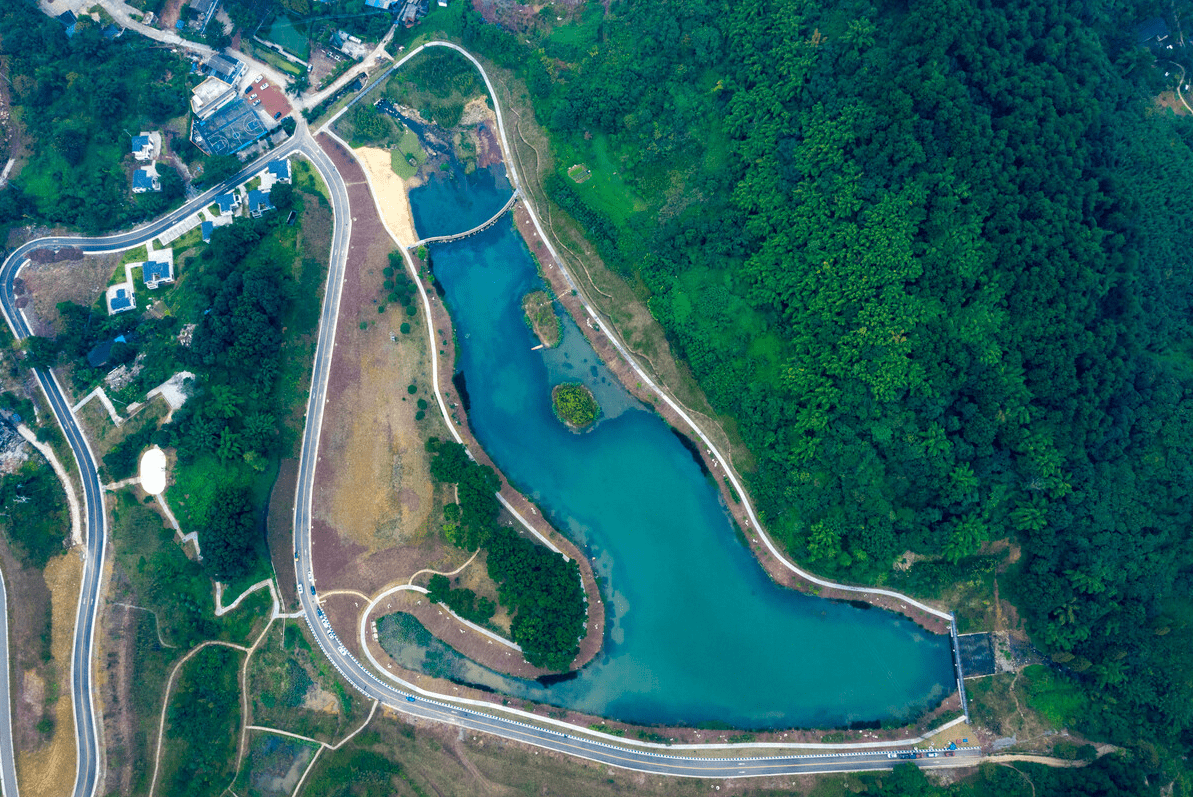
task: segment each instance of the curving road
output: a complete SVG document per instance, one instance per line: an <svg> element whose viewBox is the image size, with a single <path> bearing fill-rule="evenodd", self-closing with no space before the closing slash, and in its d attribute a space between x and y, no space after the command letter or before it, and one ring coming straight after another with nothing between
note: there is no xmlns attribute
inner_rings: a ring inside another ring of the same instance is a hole
<svg viewBox="0 0 1193 797"><path fill-rule="evenodd" d="M319 440L351 230L351 210L343 177L300 120L299 130L285 144L175 211L135 230L100 238L60 236L39 239L19 247L0 264L0 309L18 341L31 333L16 303L12 284L30 253L38 249L76 247L91 253L119 251L136 247L212 202L214 196L251 177L269 159L300 153L309 159L328 186L334 217L328 277L321 317L300 460L295 510L295 566L302 610L320 647L341 673L360 692L406 714L451 724L626 769L667 775L722 778L889 768L896 749L920 741L873 742L845 752L826 752L832 745L678 745L673 747L613 737L513 709L426 692L391 675L374 661L375 671L360 663L335 635L312 595L311 512ZM93 797L103 777L100 732L95 715L91 667L107 527L95 459L59 384L51 372L37 371L35 375L70 445L82 478L87 512L86 525L87 545L72 659L71 681L78 763L73 797ZM458 45L434 41L409 52L400 65L428 45L458 50L477 67L493 98L504 149L509 152L500 107L487 74L473 56ZM0 741L0 769L5 797L16 797L11 748ZM982 753L975 747L956 751L956 758L920 759L917 763L928 768L974 762ZM521 186L512 159L506 157L515 190ZM615 337L611 338L633 367L638 367ZM759 754L727 758L724 754L745 750ZM536 226L538 221L528 200L527 205ZM653 381L639 370L644 381L654 387ZM8 694L0 694L8 710ZM705 444L716 448L697 430Z"/></svg>
<svg viewBox="0 0 1193 797"><path fill-rule="evenodd" d="M406 714L451 724L626 769L667 775L723 778L890 768L897 749L905 749L918 740L870 743L848 752L825 752L834 745L661 745L622 739L506 707L428 692L391 674L371 656L362 626L360 645L373 667L365 667L335 634L313 594L314 577L311 538L312 504L323 412L328 400L327 388L351 227L351 211L343 178L325 155L311 159L330 188L334 213L332 253L318 337L299 466L294 525L296 582L303 612L320 647L345 678L364 695ZM461 52L478 68L493 98L504 145L505 139L501 111L487 74L476 59L456 44L430 41L408 53L392 68L396 68L426 47L447 47ZM956 750L956 757L923 758L916 762L925 767L952 766L976 761L982 753L975 747ZM718 756L745 750L785 751L778 755ZM511 159L506 160L517 197L521 185ZM822 748L816 752L799 753L809 748Z"/></svg>
<svg viewBox="0 0 1193 797"><path fill-rule="evenodd" d="M71 662L71 688L76 734L77 769L73 797L92 797L101 783L104 763L101 751L101 734L95 714L91 664L93 656L95 626L101 598L102 575L107 531L102 488L94 456L62 389L51 371L35 370L35 376L71 448L81 479L84 492L86 549ZM30 241L10 253L0 266L0 308L17 341L32 335L25 318L15 303L14 280L32 252L42 249L78 248L87 253L117 252L139 246L211 203L215 196L242 182L263 168L266 161L300 151L317 150L304 125L290 140L237 173L226 182L207 191L171 213L131 231L98 238L53 236ZM0 744L0 771L5 788L3 797L16 797L14 764L10 744ZM2 695L5 713L10 711L11 701L6 689Z"/></svg>

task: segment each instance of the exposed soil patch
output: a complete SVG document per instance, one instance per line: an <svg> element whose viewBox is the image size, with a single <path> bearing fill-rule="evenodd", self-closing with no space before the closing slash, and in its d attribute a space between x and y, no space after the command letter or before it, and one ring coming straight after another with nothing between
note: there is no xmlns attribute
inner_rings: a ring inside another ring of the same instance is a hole
<svg viewBox="0 0 1193 797"><path fill-rule="evenodd" d="M362 167L368 171L371 185L383 214L386 226L397 238L400 245L411 246L418 240L407 195L407 187L401 177L394 172L391 163L391 151L373 147L364 147L354 150Z"/></svg>
<svg viewBox="0 0 1193 797"><path fill-rule="evenodd" d="M181 10L184 4L184 0L166 0L158 17L157 27L163 30L173 31L178 20L181 14Z"/></svg>
<svg viewBox="0 0 1193 797"><path fill-rule="evenodd" d="M71 301L90 308L106 289L110 278L122 258L120 253L99 255L89 255L80 259L63 259L51 262L31 262L22 269L21 278L24 284L24 294L28 294L30 300L24 309L32 330L37 335L52 337L60 331L57 304L64 301Z"/></svg>
<svg viewBox="0 0 1193 797"><path fill-rule="evenodd" d="M294 504L297 485L298 463L296 459L288 458L280 461L278 475L271 493L267 514L267 537L270 554L282 604L287 609L297 603L295 572L292 560Z"/></svg>
<svg viewBox="0 0 1193 797"><path fill-rule="evenodd" d="M14 745L16 750L28 750L36 747L46 740L36 727L43 716L46 683L51 677L51 665L43 660L42 653L49 641L49 636L43 641L43 635L49 630L51 594L41 571L30 568L22 568L12 552L4 535L0 535L0 561L5 579L9 612L9 651L12 658L10 673L14 719Z"/></svg>
<svg viewBox="0 0 1193 797"><path fill-rule="evenodd" d="M73 631L82 573L82 563L78 555L69 553L50 561L45 570L45 582L50 591L52 603L52 664L58 695L53 707L54 729L50 741L28 748L17 747L17 772L22 794L34 797L55 797L69 792L75 777L75 742L71 695L68 680Z"/></svg>

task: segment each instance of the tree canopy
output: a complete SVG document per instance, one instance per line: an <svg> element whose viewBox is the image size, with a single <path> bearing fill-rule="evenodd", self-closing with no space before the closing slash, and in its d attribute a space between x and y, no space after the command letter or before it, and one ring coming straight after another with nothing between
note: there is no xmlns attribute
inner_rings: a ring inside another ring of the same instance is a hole
<svg viewBox="0 0 1193 797"><path fill-rule="evenodd" d="M905 579L920 584L961 572L988 541L1012 539L1024 554L1011 573L1014 598L1035 640L1091 692L1090 728L1124 741L1159 734L1172 744L1193 731L1190 670L1176 651L1193 643L1185 599L1193 585L1190 312L1193 276L1183 262L1193 234L1193 124L1150 106L1162 81L1130 32L1154 10L1130 5L1096 7L1052 0L926 0L877 6L856 2L664 0L614 3L567 27L540 26L516 36L480 24L467 8L452 9L455 34L523 77L559 164L542 182L549 197L578 221L607 263L634 285L715 408L729 418L752 456L744 474L766 527L797 559L832 577L877 584L896 579L890 564L909 549L924 558ZM581 161L593 174L581 185L565 169Z"/></svg>

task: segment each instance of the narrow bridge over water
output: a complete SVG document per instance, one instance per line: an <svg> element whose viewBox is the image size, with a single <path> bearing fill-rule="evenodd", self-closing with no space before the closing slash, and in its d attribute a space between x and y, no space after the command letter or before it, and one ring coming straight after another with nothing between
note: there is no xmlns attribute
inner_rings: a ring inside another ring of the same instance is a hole
<svg viewBox="0 0 1193 797"><path fill-rule="evenodd" d="M520 196L520 189L515 189L511 196L502 208L489 219L481 224L469 230L456 234L428 237L415 242L408 249L412 249L429 244L455 241L466 238L486 230L494 224L511 209Z"/></svg>

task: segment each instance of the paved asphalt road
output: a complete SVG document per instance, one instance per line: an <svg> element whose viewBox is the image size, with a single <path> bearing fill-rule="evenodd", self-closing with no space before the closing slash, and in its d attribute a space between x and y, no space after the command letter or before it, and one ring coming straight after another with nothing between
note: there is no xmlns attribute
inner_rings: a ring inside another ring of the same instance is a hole
<svg viewBox="0 0 1193 797"><path fill-rule="evenodd" d="M17 797L16 775L14 765L14 745L12 733L12 714L9 699L11 662L9 658L6 589L2 571L0 571L0 697L3 701L0 705L0 793L5 797Z"/></svg>
<svg viewBox="0 0 1193 797"><path fill-rule="evenodd" d="M662 774L707 777L735 777L890 768L893 747L863 752L796 754L741 758L707 757L733 751L708 750L687 752L596 735L587 729L559 724L559 731L525 723L521 711L509 716L496 714L500 707L428 693L386 672L384 680L357 660L335 635L312 593L313 575L311 528L314 479L339 307L351 229L351 211L343 178L324 152L312 153L303 148L328 185L335 217L328 280L320 325L299 466L294 527L296 582L303 612L320 647L345 678L364 695L407 714L443 722L623 768ZM956 758L919 759L920 766L955 766L962 757L976 761L982 753L977 749L958 750Z"/></svg>
<svg viewBox="0 0 1193 797"><path fill-rule="evenodd" d="M295 517L295 564L302 608L321 648L346 679L365 695L405 713L628 769L662 774L721 778L886 768L892 764L889 748L873 751L742 757L709 757L726 751L687 751L598 736L585 729L560 725L560 730L528 724L517 718L478 712L470 703L427 693L386 674L398 688L362 666L335 637L310 592L311 554L311 505L320 431L351 229L350 209L344 180L326 154L314 143L304 124L295 136L265 158L284 157L299 151L309 158L328 185L335 218L327 289L321 319L300 462ZM82 475L87 511L87 550L72 662L71 686L75 712L78 760L74 797L93 797L102 778L99 733L94 712L91 672L94 627L99 604L106 524L95 460L59 385L48 372L36 374L72 449ZM75 246L87 252L114 252L138 246L211 202L214 195L248 178L263 166L259 160L217 188L212 189L167 216L133 231L100 238L52 237L30 242L12 252L0 267L0 308L18 340L31 334L15 302L12 281L32 250ZM11 749L0 745L0 764L7 785L13 765ZM955 766L958 758L920 759L921 766ZM956 755L977 761L981 751L967 748ZM5 797L16 797L15 792L5 786ZM5 707L11 706L8 694L2 694Z"/></svg>
<svg viewBox="0 0 1193 797"><path fill-rule="evenodd" d="M73 797L93 797L102 779L103 761L100 752L100 734L95 716L91 664L93 655L95 623L99 606L106 537L106 517L103 506L102 489L95 459L61 388L50 372L38 370L36 376L67 439L82 477L86 514L86 550L71 664L71 685L76 731L77 769ZM50 237L28 242L12 252L0 266L0 309L18 341L32 334L17 306L14 294L14 279L31 252L40 249L78 248L90 253L115 252L139 246L212 202L215 195L226 191L261 169L267 160L290 155L304 145L316 150L304 126L298 134L218 187L209 190L175 211L135 230L101 238ZM0 741L0 783L4 783L4 797L16 797L15 776L11 740L6 723L0 723L0 730L8 739ZM11 700L5 678L0 696L6 716L10 716Z"/></svg>

